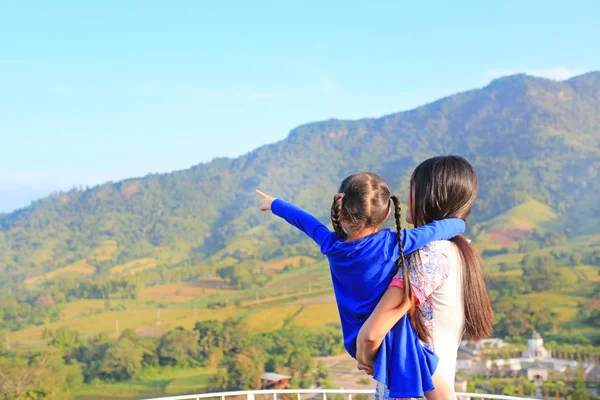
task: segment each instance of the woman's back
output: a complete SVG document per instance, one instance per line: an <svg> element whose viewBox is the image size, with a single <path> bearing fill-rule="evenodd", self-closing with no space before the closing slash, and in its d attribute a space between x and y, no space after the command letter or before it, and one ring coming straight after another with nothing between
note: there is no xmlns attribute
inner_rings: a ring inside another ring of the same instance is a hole
<svg viewBox="0 0 600 400"><path fill-rule="evenodd" d="M417 283L425 298L419 306L423 316L426 327L430 334L430 346L439 358L438 370L446 382L450 383L454 382L457 353L464 331L463 276L463 262L459 251L456 245L449 241L434 241L410 259L410 268L411 280ZM421 267L415 264L420 261Z"/></svg>

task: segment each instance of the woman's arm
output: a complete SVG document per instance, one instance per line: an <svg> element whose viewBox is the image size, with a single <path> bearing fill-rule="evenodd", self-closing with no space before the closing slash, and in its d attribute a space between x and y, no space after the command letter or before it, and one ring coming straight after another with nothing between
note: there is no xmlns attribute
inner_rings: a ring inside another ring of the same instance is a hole
<svg viewBox="0 0 600 400"><path fill-rule="evenodd" d="M356 357L359 364L359 369L363 370L368 373L372 374L372 364L378 350L385 336L405 314L409 311L412 306L411 300L405 301L403 289L397 286L390 286L386 291L371 315L363 325L357 337L357 350Z"/></svg>
<svg viewBox="0 0 600 400"><path fill-rule="evenodd" d="M420 250L418 255L410 265L409 272L414 294L414 304L408 301L403 305L404 295L402 276L401 271L396 275L371 315L362 327L357 338L357 359L360 369L368 373L372 371L372 362L385 336L410 309L413 305L417 306L422 303L445 282L452 267L450 259L444 250L444 246L432 244Z"/></svg>

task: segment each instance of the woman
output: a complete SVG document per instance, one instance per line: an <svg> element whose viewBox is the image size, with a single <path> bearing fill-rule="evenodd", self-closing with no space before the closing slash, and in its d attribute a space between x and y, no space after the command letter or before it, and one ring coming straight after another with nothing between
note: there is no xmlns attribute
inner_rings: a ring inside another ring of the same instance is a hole
<svg viewBox="0 0 600 400"><path fill-rule="evenodd" d="M457 353L463 333L470 340L476 341L491 336L493 314L484 281L481 258L469 240L461 235L447 241L434 242L409 257L409 276L416 294L417 304L412 304L404 296L402 276L398 275L392 282L380 302L362 328L357 339L357 359L361 370L372 373L372 361L386 334L407 311L421 340L439 356L438 370L446 382L453 388L455 374ZM476 172L469 162L458 156L444 156L429 159L420 164L412 174L409 193L407 197L407 222L419 227L432 221L455 217L467 220L477 195L478 185ZM386 398L385 388L378 386L377 397Z"/></svg>

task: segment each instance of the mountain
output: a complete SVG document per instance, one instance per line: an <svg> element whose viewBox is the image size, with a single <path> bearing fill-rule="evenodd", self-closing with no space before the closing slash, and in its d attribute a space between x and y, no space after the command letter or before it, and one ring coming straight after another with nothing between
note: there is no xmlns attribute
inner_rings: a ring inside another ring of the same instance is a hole
<svg viewBox="0 0 600 400"><path fill-rule="evenodd" d="M88 190L77 190L56 194L35 202L29 207L0 217L0 280L2 284L24 281L58 271L88 274L105 273L116 266L125 268L131 260L154 260L154 265L173 265L184 262L213 263L225 259L246 260L255 258L266 259L299 253L311 247L302 243L303 237L274 218L263 215L257 210L258 200L253 192L256 187L305 207L326 221L332 196L343 177L360 170L369 170L383 175L399 195L404 195L412 169L425 158L440 154L461 154L475 164L480 180L480 196L471 222L485 228L495 218L522 204L542 204L546 215L552 216L535 223L537 229L551 223L552 229L572 236L600 232L600 72L593 72L561 82L521 75L499 78L483 88L456 94L418 108L377 118L353 121L331 120L303 125L291 131L285 140L261 147L236 159L221 158L178 172L159 174L101 185Z"/></svg>

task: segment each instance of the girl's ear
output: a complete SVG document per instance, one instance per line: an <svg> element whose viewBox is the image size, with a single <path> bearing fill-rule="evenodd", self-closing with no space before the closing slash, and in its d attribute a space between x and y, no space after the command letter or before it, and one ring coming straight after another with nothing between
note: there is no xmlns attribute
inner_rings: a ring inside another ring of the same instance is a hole
<svg viewBox="0 0 600 400"><path fill-rule="evenodd" d="M340 223L344 222L344 218L342 213L339 214L339 219Z"/></svg>
<svg viewBox="0 0 600 400"><path fill-rule="evenodd" d="M389 217L391 213L391 208L392 207L388 208L388 212L387 215L385 219L387 220Z"/></svg>

